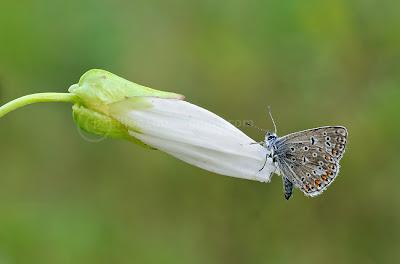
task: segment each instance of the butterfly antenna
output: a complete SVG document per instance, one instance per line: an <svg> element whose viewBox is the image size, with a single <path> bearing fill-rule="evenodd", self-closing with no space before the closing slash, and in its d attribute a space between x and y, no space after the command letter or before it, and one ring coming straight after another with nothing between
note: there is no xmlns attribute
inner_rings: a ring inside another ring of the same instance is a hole
<svg viewBox="0 0 400 264"><path fill-rule="evenodd" d="M265 129L263 129L257 126L252 123L248 122L246 122L246 125L250 127L256 128L256 129L265 133L267 130Z"/></svg>
<svg viewBox="0 0 400 264"><path fill-rule="evenodd" d="M273 133L277 134L277 128L274 120L272 115L271 108L269 105L268 108L269 115L272 121L274 126L274 130L275 132Z"/></svg>

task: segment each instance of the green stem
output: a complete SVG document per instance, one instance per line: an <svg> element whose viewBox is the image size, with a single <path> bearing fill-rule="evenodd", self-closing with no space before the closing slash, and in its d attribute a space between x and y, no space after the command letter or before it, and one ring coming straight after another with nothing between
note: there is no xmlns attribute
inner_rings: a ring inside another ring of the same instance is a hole
<svg viewBox="0 0 400 264"><path fill-rule="evenodd" d="M4 105L0 107L0 118L7 114L8 113L24 106L29 105L34 103L47 102L61 102L74 103L78 102L78 98L76 95L68 93L36 93L38 94L33 94L21 97L9 102Z"/></svg>

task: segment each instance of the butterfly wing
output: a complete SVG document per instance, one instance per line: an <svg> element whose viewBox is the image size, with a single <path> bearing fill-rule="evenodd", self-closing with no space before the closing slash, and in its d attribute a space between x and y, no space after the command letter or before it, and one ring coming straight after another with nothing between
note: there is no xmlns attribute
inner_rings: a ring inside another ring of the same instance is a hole
<svg viewBox="0 0 400 264"><path fill-rule="evenodd" d="M339 173L339 162L345 151L348 133L346 128L341 126L322 127L293 133L278 139L276 143L276 156L279 168L284 176L294 183L294 185L302 190L307 196L315 196L321 194L333 181Z"/></svg>

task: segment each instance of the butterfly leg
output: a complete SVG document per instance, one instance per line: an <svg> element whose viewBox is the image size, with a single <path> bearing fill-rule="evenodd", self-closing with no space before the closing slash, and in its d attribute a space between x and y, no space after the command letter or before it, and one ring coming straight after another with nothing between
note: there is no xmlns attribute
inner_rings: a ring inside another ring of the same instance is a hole
<svg viewBox="0 0 400 264"><path fill-rule="evenodd" d="M284 191L284 195L286 200L289 200L292 194L293 188L293 184L289 179L284 176L282 176L283 178Z"/></svg>
<svg viewBox="0 0 400 264"><path fill-rule="evenodd" d="M265 166L267 161L267 156L265 160L265 161L262 167L259 171L259 172L263 170Z"/></svg>
<svg viewBox="0 0 400 264"><path fill-rule="evenodd" d="M265 159L264 163L262 167L259 171L259 172L263 170L266 165L268 158L272 158L272 155L267 153Z"/></svg>

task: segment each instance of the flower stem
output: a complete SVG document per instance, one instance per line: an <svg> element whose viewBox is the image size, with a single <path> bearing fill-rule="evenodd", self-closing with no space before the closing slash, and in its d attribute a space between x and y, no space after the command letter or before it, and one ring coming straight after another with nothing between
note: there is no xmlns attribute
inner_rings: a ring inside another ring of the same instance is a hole
<svg viewBox="0 0 400 264"><path fill-rule="evenodd" d="M38 94L33 94L21 97L9 102L4 105L0 107L0 118L9 113L21 107L35 103L46 102L63 102L74 103L78 102L78 98L76 95L68 93L36 93Z"/></svg>

